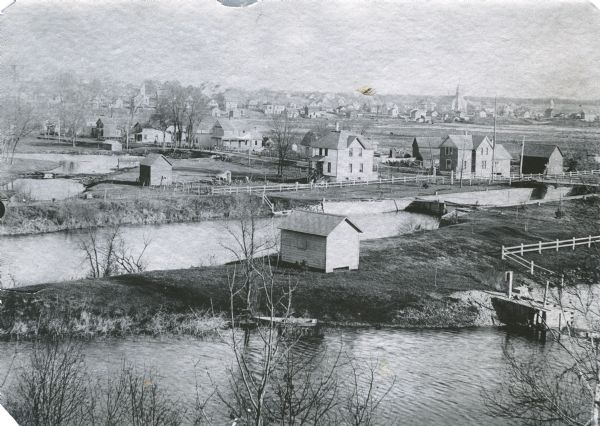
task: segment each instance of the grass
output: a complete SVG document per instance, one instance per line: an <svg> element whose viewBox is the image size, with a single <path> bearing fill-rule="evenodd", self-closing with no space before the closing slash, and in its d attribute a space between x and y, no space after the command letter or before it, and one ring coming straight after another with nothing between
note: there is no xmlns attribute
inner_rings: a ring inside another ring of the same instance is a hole
<svg viewBox="0 0 600 426"><path fill-rule="evenodd" d="M199 197L195 195L177 194L166 192L162 195L154 192L152 197L134 197L116 200L93 199L89 200L75 199L52 203L32 203L25 205L11 205L0 227L0 235L15 235L99 227L119 224L124 225L156 224L190 222L195 222L213 219L238 218L250 198L258 200L258 196L242 194L229 196ZM271 211L262 204L260 214L267 216ZM303 204L286 202L286 206Z"/></svg>
<svg viewBox="0 0 600 426"><path fill-rule="evenodd" d="M388 325L402 327L460 327L477 325L478 308L452 297L453 292L467 290L497 290L503 287L503 271L511 269L516 271L516 283L534 283L525 271L500 259L500 246L569 237L578 233L583 218L597 218L598 205L587 200L564 203L565 216L558 220L554 215L557 205L551 203L517 209L499 209L474 212L464 222L434 231L421 231L410 235L362 242L360 270L327 274L282 266L274 268L279 283L298 283L293 298L293 309L298 315L314 317L331 323ZM48 323L54 320L68 328L81 323L83 313L96 319L89 324L101 324L100 319L111 319L115 324L127 318L127 333L153 333L157 330L191 330L193 326L175 326L193 319L193 312L213 313L221 317L229 308L228 278L233 272L234 265L151 272L108 278L29 286L13 291L1 291L0 327L5 335L10 335L15 324L27 324L30 331L37 323ZM101 328L89 326L92 334ZM124 332L115 325L114 332Z"/></svg>

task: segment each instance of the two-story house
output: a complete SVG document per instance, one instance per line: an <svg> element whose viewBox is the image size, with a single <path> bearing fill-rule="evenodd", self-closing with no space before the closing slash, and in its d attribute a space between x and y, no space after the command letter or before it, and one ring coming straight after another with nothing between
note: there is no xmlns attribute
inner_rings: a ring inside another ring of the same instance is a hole
<svg viewBox="0 0 600 426"><path fill-rule="evenodd" d="M439 145L440 155L439 167L441 172L453 172L457 175L466 176L470 176L472 169L472 156L473 144L472 135L448 135L443 140L441 144Z"/></svg>
<svg viewBox="0 0 600 426"><path fill-rule="evenodd" d="M309 166L317 175L325 177L333 181L352 180L369 180L376 179L379 175L373 170L374 158L373 143L366 137L345 131L335 130L329 130L322 132L307 131L301 143L309 160Z"/></svg>
<svg viewBox="0 0 600 426"><path fill-rule="evenodd" d="M486 177L491 177L492 173L496 176L506 176L510 175L510 164L512 157L502 145L496 144L495 149L491 139L486 136L460 135L448 135L443 140L439 148L440 156L439 167L441 172L454 172L456 176L469 177L469 176Z"/></svg>
<svg viewBox="0 0 600 426"><path fill-rule="evenodd" d="M496 176L510 176L510 164L512 157L504 147L500 144L496 144L495 149L492 141L486 136L473 136L472 167L473 174L478 177L491 177L492 173Z"/></svg>

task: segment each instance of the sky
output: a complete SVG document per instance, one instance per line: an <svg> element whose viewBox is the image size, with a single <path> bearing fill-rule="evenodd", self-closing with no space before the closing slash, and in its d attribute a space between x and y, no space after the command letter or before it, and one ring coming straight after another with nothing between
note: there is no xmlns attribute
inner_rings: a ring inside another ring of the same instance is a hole
<svg viewBox="0 0 600 426"><path fill-rule="evenodd" d="M249 90L264 88L297 91L349 92L364 86L372 87L380 94L448 95L453 93L459 80L466 96L554 97L559 98L600 99L600 10L588 2L547 0L542 2L463 0L451 1L333 0L262 0L245 7L228 7L215 0L138 0L128 1L18 0L0 18L0 62L4 68L14 63L23 75L41 78L62 70L72 70L85 77L109 77L138 84L145 79L178 80L185 84L197 84L206 81Z"/></svg>

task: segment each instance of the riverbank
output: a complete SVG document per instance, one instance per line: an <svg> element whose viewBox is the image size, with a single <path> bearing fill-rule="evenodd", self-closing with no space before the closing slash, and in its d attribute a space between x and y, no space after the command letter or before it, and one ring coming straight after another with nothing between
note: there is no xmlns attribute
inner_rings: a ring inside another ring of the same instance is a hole
<svg viewBox="0 0 600 426"><path fill-rule="evenodd" d="M148 225L193 222L218 219L236 219L242 217L250 206L255 206L258 211L258 216L268 217L272 211L255 195L229 195L206 197L184 194L171 195L167 193L162 196L142 197L127 199L110 200L94 199L89 200L73 199L56 202L42 202L9 206L6 215L0 223L0 235L23 235L119 225ZM279 200L275 207L281 210L304 206L306 202Z"/></svg>
<svg viewBox="0 0 600 426"><path fill-rule="evenodd" d="M279 283L296 282L292 307L297 315L314 317L331 324L368 325L398 327L464 327L488 325L490 312L482 314L484 307L475 301L457 296L457 292L476 290L504 290L503 275L505 270L514 269L516 273L515 284L533 284L526 272L500 259L500 246L547 239L566 238L582 232L582 220L598 220L598 200L580 200L562 204L562 217L556 218L557 203L507 209L492 209L477 211L463 218L463 222L434 231L422 231L402 236L361 242L360 270L328 274L279 266L273 269ZM30 286L0 293L0 333L4 336L27 336L59 330L81 336L135 334L152 334L166 332L193 334L195 329L204 332L212 327L201 325L217 317L224 318L229 308L228 278L233 273L234 265L150 272L115 277ZM584 259L579 251L577 256L566 257L575 263Z"/></svg>

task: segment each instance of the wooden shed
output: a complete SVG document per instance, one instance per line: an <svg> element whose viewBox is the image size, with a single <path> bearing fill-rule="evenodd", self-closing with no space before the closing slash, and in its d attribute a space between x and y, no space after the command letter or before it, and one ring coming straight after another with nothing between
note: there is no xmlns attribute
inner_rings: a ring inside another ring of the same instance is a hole
<svg viewBox="0 0 600 426"><path fill-rule="evenodd" d="M525 174L536 174L540 173L549 174L561 174L563 171L563 155L560 149L556 145L534 144L526 144L523 149L522 168L522 172Z"/></svg>
<svg viewBox="0 0 600 426"><path fill-rule="evenodd" d="M139 181L142 186L149 186L170 185L172 182L172 165L163 155L154 153L149 155L140 162L140 168Z"/></svg>
<svg viewBox="0 0 600 426"><path fill-rule="evenodd" d="M359 234L363 232L351 221L345 216L296 210L292 212L279 227L281 231L281 248L280 252L281 260L285 262L298 264L330 272L339 269L345 269L354 270L359 268Z"/></svg>

